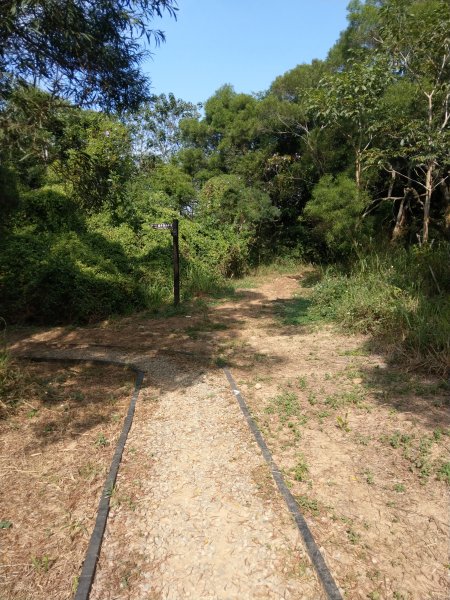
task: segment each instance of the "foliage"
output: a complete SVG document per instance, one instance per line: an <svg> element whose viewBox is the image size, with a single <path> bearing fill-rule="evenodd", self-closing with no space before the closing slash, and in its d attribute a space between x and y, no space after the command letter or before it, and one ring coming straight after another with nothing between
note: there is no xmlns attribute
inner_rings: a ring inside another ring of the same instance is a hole
<svg viewBox="0 0 450 600"><path fill-rule="evenodd" d="M1 90L5 92L11 79L34 82L57 96L71 98L78 104L96 104L111 109L121 109L137 105L146 95L147 80L138 68L145 53L136 41L143 36L149 41L153 37L157 43L164 40L163 32L149 29L149 21L161 16L165 10L174 16L176 9L174 0L101 0L94 3L72 0L62 3L57 0L40 0L33 2L24 2L20 0L8 0L0 5L0 52Z"/></svg>
<svg viewBox="0 0 450 600"><path fill-rule="evenodd" d="M168 95L162 94L158 96L152 96L148 102L140 106L138 110L128 113L125 120L132 133L133 138L134 154L139 164L141 169L152 163L152 159L158 158L166 162L181 148L181 133L178 125L182 119L195 119L199 117L198 106L177 98L170 92Z"/></svg>
<svg viewBox="0 0 450 600"><path fill-rule="evenodd" d="M311 222L313 230L319 241L324 241L332 257L344 257L350 254L356 244L364 240L364 235L367 230L367 222L363 222L362 215L365 207L369 201L368 195L357 188L356 183L343 174L334 179L331 175L324 176L314 188L312 194L312 198L306 206L304 212L305 218Z"/></svg>
<svg viewBox="0 0 450 600"><path fill-rule="evenodd" d="M364 333L370 333L377 339L396 347L399 351L437 371L444 372L449 368L448 359L450 355L450 309L449 294L450 290L449 249L448 244L433 250L425 248L410 251L398 250L394 253L363 258L357 262L350 273L330 269L313 291L314 310L322 316L335 320L346 329Z"/></svg>

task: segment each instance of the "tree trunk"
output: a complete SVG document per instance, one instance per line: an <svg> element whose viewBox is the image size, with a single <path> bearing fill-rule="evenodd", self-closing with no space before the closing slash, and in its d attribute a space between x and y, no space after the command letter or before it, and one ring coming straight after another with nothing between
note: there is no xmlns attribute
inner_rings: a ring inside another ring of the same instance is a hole
<svg viewBox="0 0 450 600"><path fill-rule="evenodd" d="M435 162L433 160L428 166L426 174L425 191L424 211L423 228L422 243L427 245L429 238L429 226L430 216L431 198L433 186L433 174L435 166Z"/></svg>
<svg viewBox="0 0 450 600"><path fill-rule="evenodd" d="M398 242L399 240L403 238L406 232L406 200L408 196L409 192L406 188L405 192L400 204L396 219L396 222L392 233L391 242L394 243Z"/></svg>
<svg viewBox="0 0 450 600"><path fill-rule="evenodd" d="M450 192L449 187L443 177L440 182L440 185L442 192L444 200L444 230L447 236L450 236Z"/></svg>
<svg viewBox="0 0 450 600"><path fill-rule="evenodd" d="M362 170L361 159L361 153L360 149L356 149L355 164L355 177L357 188L359 191L361 188L361 174Z"/></svg>

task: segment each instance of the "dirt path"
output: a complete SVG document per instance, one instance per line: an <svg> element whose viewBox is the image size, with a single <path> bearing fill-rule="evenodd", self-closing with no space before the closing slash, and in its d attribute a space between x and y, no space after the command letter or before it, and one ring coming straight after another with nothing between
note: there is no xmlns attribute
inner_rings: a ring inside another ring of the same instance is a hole
<svg viewBox="0 0 450 600"><path fill-rule="evenodd" d="M284 326L274 319L274 311L289 308L293 293L302 291L296 277L278 276L257 282L237 299L186 315L163 320L133 317L82 329L21 332L11 344L14 352L53 351L117 357L138 362L149 373L141 402L155 402L156 410L149 421L140 420L138 408L112 501L112 509L92 596L96 599L180 598L321 598L322 593L297 532L275 488L227 384L215 363L228 362L278 463L282 467L338 584L349 599L444 600L448 595L447 580L448 509L445 482L437 478L448 450L448 410L440 382L399 375L382 356L364 350L365 338L340 336L329 326ZM196 359L185 357L179 352L192 352Z"/></svg>

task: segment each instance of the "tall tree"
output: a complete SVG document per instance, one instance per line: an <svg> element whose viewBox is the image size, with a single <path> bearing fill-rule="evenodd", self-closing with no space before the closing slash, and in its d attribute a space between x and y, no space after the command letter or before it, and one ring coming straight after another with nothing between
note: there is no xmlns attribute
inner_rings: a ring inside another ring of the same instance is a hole
<svg viewBox="0 0 450 600"><path fill-rule="evenodd" d="M417 116L398 131L400 139L398 154L407 158L411 169L415 174L415 182L421 190L419 201L423 203L423 215L422 242L428 244L432 194L439 187L447 201L446 226L450 231L449 185L450 108L450 5L447 0L387 0L380 12L380 24L378 38L379 45L391 58L393 68L400 78L412 82L417 89L418 109ZM400 177L411 179L410 175L398 173Z"/></svg>
<svg viewBox="0 0 450 600"><path fill-rule="evenodd" d="M173 93L151 96L149 101L141 106L138 110L128 113L125 119L133 134L135 156L141 167L152 157L161 159L166 163L181 148L181 133L178 125L182 119L196 119L200 117L199 110L200 106L176 98Z"/></svg>
<svg viewBox="0 0 450 600"><path fill-rule="evenodd" d="M25 81L46 89L55 95L71 99L81 105L98 105L107 109L121 110L128 107L136 107L147 95L147 79L140 70L140 64L146 53L138 41L142 38L158 43L165 39L162 31L150 29L150 21L166 12L176 15L176 0L4 0L0 5L0 91L5 93L13 81Z"/></svg>

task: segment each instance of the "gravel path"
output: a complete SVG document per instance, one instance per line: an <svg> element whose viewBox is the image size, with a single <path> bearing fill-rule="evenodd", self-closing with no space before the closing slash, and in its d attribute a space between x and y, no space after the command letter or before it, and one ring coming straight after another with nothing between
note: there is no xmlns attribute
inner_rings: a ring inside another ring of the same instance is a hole
<svg viewBox="0 0 450 600"><path fill-rule="evenodd" d="M189 362L158 356L147 357L98 348L93 352L87 349L47 351L48 357L126 361L146 371L146 381L139 400L140 404L157 399L158 407L151 419L143 420L138 407L124 454L124 468L119 471L118 486L121 490L131 489L140 475L137 507L126 507L113 501L91 596L91 600L128 599L194 600L237 599L320 599L324 596L295 525L274 486L267 466L248 428L223 373L216 369L206 370ZM116 577L124 564L133 577ZM148 467L143 477L137 467L144 462Z"/></svg>
<svg viewBox="0 0 450 600"><path fill-rule="evenodd" d="M177 384L179 389L160 393L157 415L149 422L141 422L137 417L127 444L138 455L151 458L151 467L140 491L139 509L133 511L119 510L109 522L91 598L95 600L118 598L158 598L169 600L188 598L207 600L222 599L322 598L320 588L300 541L298 531L277 497L269 501L261 492L257 477L261 470L267 468L243 421L240 411L221 373L193 373L193 368L182 370L170 361L159 358L149 364L150 376L164 374L164 378ZM124 544L133 551L135 577L132 586L121 591L111 584L113 574L123 555ZM143 391L148 395L155 394L152 388Z"/></svg>

